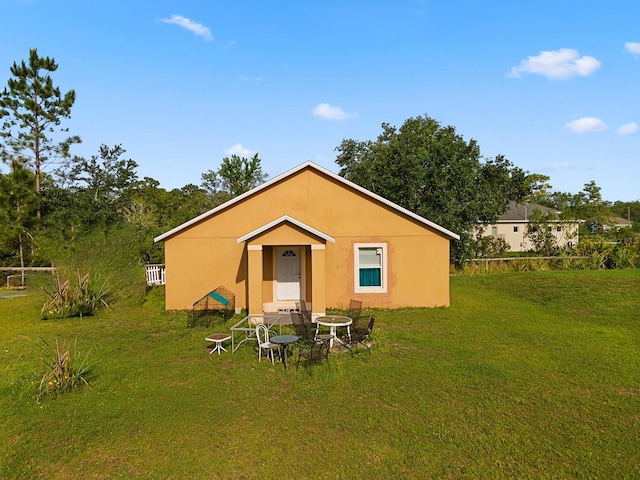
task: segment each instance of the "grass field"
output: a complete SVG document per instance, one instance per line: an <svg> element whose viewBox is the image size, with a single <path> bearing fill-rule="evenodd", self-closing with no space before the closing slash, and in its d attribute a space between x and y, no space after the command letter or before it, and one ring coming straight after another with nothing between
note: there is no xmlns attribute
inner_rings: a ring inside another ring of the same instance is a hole
<svg viewBox="0 0 640 480"><path fill-rule="evenodd" d="M186 328L186 315L163 311L162 289L151 290L143 301L120 301L93 318L40 321L39 312L44 299L38 288L30 288L25 297L0 299L0 479L132 478L171 479L208 478L416 478L531 478L640 479L640 270L509 273L451 277L451 308L376 310L375 344L370 353L332 355L331 366L315 365L310 377L304 368L284 370L282 364L259 363L252 347L243 345L236 354L208 355L204 333L227 330L229 323L205 330ZM45 368L38 339L53 343L57 339L69 341L90 362L93 379L87 387L36 403L37 388Z"/></svg>

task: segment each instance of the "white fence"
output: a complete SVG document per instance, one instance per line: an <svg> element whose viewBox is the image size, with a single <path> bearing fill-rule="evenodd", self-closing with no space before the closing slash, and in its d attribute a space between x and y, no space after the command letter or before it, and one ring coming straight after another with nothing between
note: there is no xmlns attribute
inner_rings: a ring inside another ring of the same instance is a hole
<svg viewBox="0 0 640 480"><path fill-rule="evenodd" d="M164 285L166 282L165 266L161 264L146 264L146 279L147 285Z"/></svg>

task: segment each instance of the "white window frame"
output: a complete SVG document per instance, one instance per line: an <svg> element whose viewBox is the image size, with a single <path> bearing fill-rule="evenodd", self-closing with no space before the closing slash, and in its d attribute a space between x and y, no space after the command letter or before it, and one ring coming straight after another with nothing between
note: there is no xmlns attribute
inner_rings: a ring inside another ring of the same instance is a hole
<svg viewBox="0 0 640 480"><path fill-rule="evenodd" d="M387 243L354 243L354 293L387 293ZM380 249L382 257L381 262L381 286L359 286L360 279L359 250L363 248L373 248Z"/></svg>

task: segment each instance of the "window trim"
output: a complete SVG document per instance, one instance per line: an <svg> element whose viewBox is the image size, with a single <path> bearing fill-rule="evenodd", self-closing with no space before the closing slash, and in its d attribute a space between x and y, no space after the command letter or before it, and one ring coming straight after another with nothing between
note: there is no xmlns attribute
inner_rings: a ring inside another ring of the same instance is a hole
<svg viewBox="0 0 640 480"><path fill-rule="evenodd" d="M387 293L387 243L354 243L354 293ZM381 286L360 286L360 275L359 250L364 248L376 248L382 250L381 269Z"/></svg>

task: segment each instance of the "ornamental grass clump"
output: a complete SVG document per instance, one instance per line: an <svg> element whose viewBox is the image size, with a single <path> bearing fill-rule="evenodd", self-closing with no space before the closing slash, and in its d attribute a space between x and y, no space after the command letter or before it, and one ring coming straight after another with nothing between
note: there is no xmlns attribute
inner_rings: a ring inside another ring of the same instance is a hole
<svg viewBox="0 0 640 480"><path fill-rule="evenodd" d="M72 284L69 278L61 279L60 275L56 272L54 287L51 291L44 289L49 298L42 307L41 314L43 319L56 318L80 317L93 315L96 309L109 306L107 302L109 294L104 283L96 289L88 273L83 275L77 270L75 286Z"/></svg>
<svg viewBox="0 0 640 480"><path fill-rule="evenodd" d="M44 339L40 339L39 347L46 353L46 358L42 358L47 368L43 375L38 389L37 400L39 402L44 398L48 396L55 395L71 391L78 387L88 384L89 378L88 354L83 357L79 354L75 344L73 354L70 350L66 342L61 342L56 338L55 347L50 346Z"/></svg>

